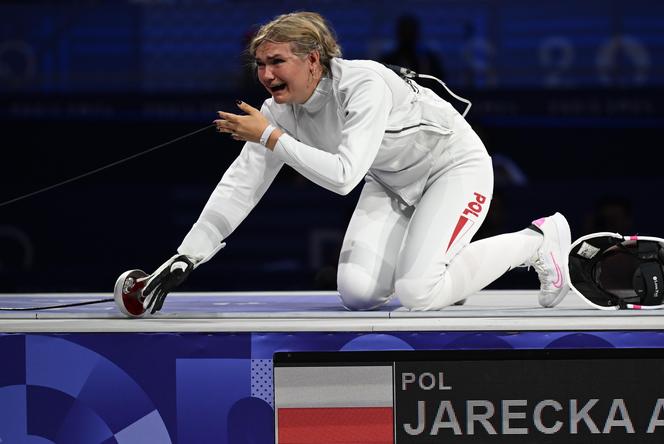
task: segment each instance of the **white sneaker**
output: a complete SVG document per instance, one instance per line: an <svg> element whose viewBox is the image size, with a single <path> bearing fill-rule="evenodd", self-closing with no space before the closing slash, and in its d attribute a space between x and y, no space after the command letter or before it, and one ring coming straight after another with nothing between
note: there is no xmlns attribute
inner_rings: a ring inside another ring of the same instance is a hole
<svg viewBox="0 0 664 444"><path fill-rule="evenodd" d="M534 267L537 272L541 284L539 296L539 303L544 307L552 307L560 303L569 291L569 284L567 280L568 255L571 244L571 236L569 224L564 216L559 213L531 222L543 232L543 240L542 244L536 253L525 265Z"/></svg>

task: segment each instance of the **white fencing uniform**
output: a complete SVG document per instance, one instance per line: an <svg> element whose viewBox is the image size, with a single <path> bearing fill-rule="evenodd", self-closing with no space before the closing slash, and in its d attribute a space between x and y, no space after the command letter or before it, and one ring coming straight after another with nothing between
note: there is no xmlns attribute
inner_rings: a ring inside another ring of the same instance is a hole
<svg viewBox="0 0 664 444"><path fill-rule="evenodd" d="M351 309L370 309L382 304L395 294L406 307L419 310L438 309L453 303L480 289L533 252L532 247L540 240L527 233L520 234L533 240L524 251L507 261L497 257L483 277L468 269L478 265L471 256L487 257L486 247L464 259L456 256L466 247L486 216L492 195L493 175L490 157L481 141L461 115L448 103L426 88L405 81L387 68L376 62L332 59L331 76L323 78L308 101L303 104L277 104L271 99L266 100L261 110L271 123L284 131L272 152L258 143L247 142L238 157L225 173L196 222L177 251L200 260L208 256L238 226L260 199L284 162L316 184L340 194L347 194L364 178L365 184L345 237L339 262L338 287L343 303ZM448 276L458 258L460 266L456 276Z"/></svg>

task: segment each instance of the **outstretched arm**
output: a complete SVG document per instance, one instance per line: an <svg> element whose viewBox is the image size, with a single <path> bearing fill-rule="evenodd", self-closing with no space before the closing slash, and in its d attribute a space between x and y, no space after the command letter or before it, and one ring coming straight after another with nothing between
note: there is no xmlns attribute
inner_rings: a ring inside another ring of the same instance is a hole
<svg viewBox="0 0 664 444"><path fill-rule="evenodd" d="M244 219L258 202L271 183L283 164L276 156L250 139L246 142L239 155L227 170L209 198L199 217L185 237L174 256L169 259L147 278L147 282L143 292L145 309L153 313L160 310L168 293L183 283L195 268L210 259L225 245L224 241ZM256 111L266 122L270 122L257 110Z"/></svg>

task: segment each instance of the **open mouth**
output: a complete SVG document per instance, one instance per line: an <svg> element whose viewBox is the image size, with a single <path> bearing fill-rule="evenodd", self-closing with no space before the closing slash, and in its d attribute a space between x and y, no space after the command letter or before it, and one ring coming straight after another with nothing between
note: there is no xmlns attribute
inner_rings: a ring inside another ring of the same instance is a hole
<svg viewBox="0 0 664 444"><path fill-rule="evenodd" d="M286 88L286 84L284 83L282 84L281 84L269 87L270 91L275 92L281 91L285 89Z"/></svg>

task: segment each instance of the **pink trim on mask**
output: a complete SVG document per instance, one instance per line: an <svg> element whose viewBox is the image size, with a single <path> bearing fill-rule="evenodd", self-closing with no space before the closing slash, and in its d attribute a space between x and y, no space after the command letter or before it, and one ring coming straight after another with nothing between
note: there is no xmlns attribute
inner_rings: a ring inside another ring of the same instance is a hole
<svg viewBox="0 0 664 444"><path fill-rule="evenodd" d="M539 227L545 222L546 218L539 218L531 223Z"/></svg>
<svg viewBox="0 0 664 444"><path fill-rule="evenodd" d="M637 239L638 241L638 237L637 235L633 235L628 239L636 241Z"/></svg>

